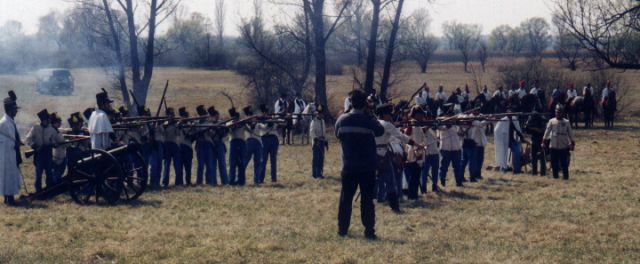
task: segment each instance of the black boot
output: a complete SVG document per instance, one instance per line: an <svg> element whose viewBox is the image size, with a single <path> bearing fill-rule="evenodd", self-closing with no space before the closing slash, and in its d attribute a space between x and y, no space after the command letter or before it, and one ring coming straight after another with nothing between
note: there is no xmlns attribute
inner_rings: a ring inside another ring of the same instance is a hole
<svg viewBox="0 0 640 264"><path fill-rule="evenodd" d="M432 186L432 191L436 193L440 192L440 190L436 184L435 184L433 185Z"/></svg>
<svg viewBox="0 0 640 264"><path fill-rule="evenodd" d="M375 233L375 230L371 229L366 229L364 233L366 239L371 240L377 240L378 238Z"/></svg>

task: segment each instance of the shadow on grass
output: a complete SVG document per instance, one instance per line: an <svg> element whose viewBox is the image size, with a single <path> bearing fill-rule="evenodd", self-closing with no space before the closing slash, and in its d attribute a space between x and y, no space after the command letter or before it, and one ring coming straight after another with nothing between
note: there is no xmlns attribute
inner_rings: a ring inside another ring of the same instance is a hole
<svg viewBox="0 0 640 264"><path fill-rule="evenodd" d="M481 197L474 195L473 195L458 191L450 191L448 192L442 192L438 193L439 196L444 197L457 199L466 200L479 200L482 198Z"/></svg>
<svg viewBox="0 0 640 264"><path fill-rule="evenodd" d="M417 200L413 200L405 201L401 204L401 208L414 209L419 208L430 209L434 209L442 207L444 205L444 201L441 199L437 198L435 199L431 197L426 197L428 198L422 198ZM425 199L427 200L422 200Z"/></svg>
<svg viewBox="0 0 640 264"><path fill-rule="evenodd" d="M136 199L138 200L128 201L123 201L115 205L118 206L125 206L135 208L148 207L159 208L162 204L162 202L158 200L142 200Z"/></svg>

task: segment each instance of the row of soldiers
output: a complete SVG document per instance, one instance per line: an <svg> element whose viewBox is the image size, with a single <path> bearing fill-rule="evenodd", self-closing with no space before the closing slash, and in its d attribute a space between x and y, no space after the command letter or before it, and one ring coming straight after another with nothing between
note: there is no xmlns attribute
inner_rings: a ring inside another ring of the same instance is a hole
<svg viewBox="0 0 640 264"><path fill-rule="evenodd" d="M177 115L173 108L167 107L163 118L154 120L148 108L140 106L137 110L140 117L133 117L125 107L114 109L108 93L104 91L96 95L98 109L89 108L82 113L74 113L68 118L69 129L61 130L62 120L57 113L50 114L46 109L37 113L41 123L32 127L26 138L26 144L32 147L36 175L35 187L36 191L42 190L42 176L46 175L46 186L52 186L59 182L67 165L72 166L89 148L107 150L124 144L135 146L149 168L149 184L152 188L169 187L172 165L175 185L207 184L214 186L219 185L246 185L246 167L253 161L253 182L257 185L264 183L268 164L272 165L270 173L272 183L277 181L277 160L279 144L278 130L289 121L283 115L271 113L264 104L259 107L260 114L256 115L250 105L242 109L246 118L242 119L234 107L229 110L229 119L222 121L219 113L213 105L207 108L203 105L196 106L196 117L192 117L185 107L179 108ZM323 178L322 168L324 161L324 152L328 147L324 134L323 107L314 105L313 109L317 114L310 114L304 117L312 117L310 131L314 142L313 147L314 153L312 177ZM78 140L69 145L68 140L71 135L91 140L91 142ZM194 151L197 159L196 178L192 180L192 169L194 158ZM278 102L276 102L276 111L280 111ZM300 115L289 119L302 119ZM229 165L227 170L227 151Z"/></svg>
<svg viewBox="0 0 640 264"><path fill-rule="evenodd" d="M506 114L493 117L483 117L477 109L461 115L454 115L452 107L445 109L445 114L437 119L431 119L422 107L417 106L403 113L399 121L395 116L393 105L368 102L365 93L359 90L353 90L349 96L349 111L339 117L335 127L335 133L341 144L343 154L342 185L338 217L339 236L347 235L350 223L352 200L359 186L361 194L361 215L367 239L376 239L375 228L375 217L373 199L383 202L387 202L394 212L400 212L399 202L406 193L408 199L417 200L420 192L426 193L428 180L430 179L432 192L439 192L446 186L449 167L453 172L456 185L462 187L466 181L474 182L482 179L485 147L488 143L485 126L492 122L496 127L496 134L500 134L496 142L496 149L502 155L502 149L516 148L525 138L517 124L518 113ZM548 148L551 154L553 174L556 179L562 170L564 179L568 179L568 160L569 152L575 145L569 121L565 119L563 109L559 107L554 118L542 125L533 123L545 121L536 114L530 114L530 132L535 134L534 144L540 149ZM514 173L519 173L520 158L513 150ZM469 174L468 181L464 174L468 169ZM408 187L404 190L403 181ZM507 136L502 133L506 129ZM506 138L506 143L502 142Z"/></svg>

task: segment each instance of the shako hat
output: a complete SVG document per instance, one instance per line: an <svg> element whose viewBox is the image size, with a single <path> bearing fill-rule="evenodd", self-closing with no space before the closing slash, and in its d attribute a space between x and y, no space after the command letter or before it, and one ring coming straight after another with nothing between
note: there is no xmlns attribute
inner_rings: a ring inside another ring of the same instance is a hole
<svg viewBox="0 0 640 264"><path fill-rule="evenodd" d="M44 109L37 113L38 118L42 121L51 119L50 118L50 115L47 109Z"/></svg>
<svg viewBox="0 0 640 264"><path fill-rule="evenodd" d="M179 115L179 116L185 118L189 117L189 113L187 112L186 107L181 107L178 109Z"/></svg>
<svg viewBox="0 0 640 264"><path fill-rule="evenodd" d="M109 97L107 92L103 87L101 92L97 94L96 95L97 104L99 105L104 104L111 103L113 102Z"/></svg>
<svg viewBox="0 0 640 264"><path fill-rule="evenodd" d="M207 110L206 110L204 105L198 105L196 108L196 113L200 116L208 115L207 114Z"/></svg>

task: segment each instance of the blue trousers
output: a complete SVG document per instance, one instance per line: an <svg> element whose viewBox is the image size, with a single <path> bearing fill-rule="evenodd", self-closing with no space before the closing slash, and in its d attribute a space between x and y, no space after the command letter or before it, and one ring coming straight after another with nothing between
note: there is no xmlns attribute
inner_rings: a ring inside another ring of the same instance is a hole
<svg viewBox="0 0 640 264"><path fill-rule="evenodd" d="M59 164L54 163L56 162L52 162L52 171L54 180L54 184L58 183L64 174L67 166L67 158L66 158Z"/></svg>
<svg viewBox="0 0 640 264"><path fill-rule="evenodd" d="M485 148L478 145L475 149L474 154L474 158L472 161L470 170L471 176L471 178L473 178L477 179L482 177L482 169L484 161L484 154Z"/></svg>
<svg viewBox="0 0 640 264"><path fill-rule="evenodd" d="M263 182L261 178L262 171L262 167L263 147L261 141L254 138L250 138L246 140L247 150L244 162L245 170L252 158L253 160L254 170L253 175L253 179L255 184L259 184Z"/></svg>
<svg viewBox="0 0 640 264"><path fill-rule="evenodd" d="M149 161L150 169L150 187L160 187L160 181L162 170L163 148L161 143L157 142L150 145Z"/></svg>
<svg viewBox="0 0 640 264"><path fill-rule="evenodd" d="M212 143L210 153L211 153L210 158L210 166L207 170L207 173L211 172L211 180L208 180L208 184L217 185L217 181L216 166L220 175L220 181L223 186L229 183L226 168L226 148L225 144L221 141Z"/></svg>
<svg viewBox="0 0 640 264"><path fill-rule="evenodd" d="M245 185L246 181L244 160L246 151L246 142L241 139L232 139L230 143L229 163L230 163L229 169L230 183L232 185Z"/></svg>
<svg viewBox="0 0 640 264"><path fill-rule="evenodd" d="M79 160L82 158L82 151L78 148L74 147L71 147L67 148L67 170L70 171L77 162Z"/></svg>
<svg viewBox="0 0 640 264"><path fill-rule="evenodd" d="M554 178L558 178L561 170L563 174L563 179L568 180L569 178L570 153L570 149L550 149L551 166Z"/></svg>
<svg viewBox="0 0 640 264"><path fill-rule="evenodd" d="M522 153L521 152L521 146L519 142L512 142L514 143L510 143L509 147L511 151L512 155L512 162L513 172L516 173L520 173L522 172L521 167L521 157Z"/></svg>
<svg viewBox="0 0 640 264"><path fill-rule="evenodd" d="M449 166L451 165L453 169L455 179L457 185L461 185L463 181L462 169L461 162L461 151L459 150L455 151L451 151L441 150L441 164L439 172L441 181L442 183L446 182L446 177Z"/></svg>
<svg viewBox="0 0 640 264"><path fill-rule="evenodd" d="M184 175L186 184L190 185L192 182L192 173L193 153L193 149L191 145L187 145L181 144L180 147L181 152L180 154L182 165Z"/></svg>
<svg viewBox="0 0 640 264"><path fill-rule="evenodd" d="M196 183L199 185L203 183L203 177L205 174L205 168L207 173L206 176L208 182L210 177L209 175L210 171L211 155L212 148L210 143L204 142L197 142L195 147L196 149L197 164Z"/></svg>
<svg viewBox="0 0 640 264"><path fill-rule="evenodd" d="M183 182L182 169L182 163L180 153L180 148L176 143L168 142L164 144L164 157L163 178L162 183L165 187L169 185L170 171L171 163L173 163L175 175L175 185L183 185L184 181Z"/></svg>
<svg viewBox="0 0 640 264"><path fill-rule="evenodd" d="M430 169L431 171L431 176L432 186L436 186L438 178L438 173L440 158L440 156L436 154L437 155L428 155L425 157L425 161L424 161L421 173L421 184L423 189L426 189L429 171Z"/></svg>
<svg viewBox="0 0 640 264"><path fill-rule="evenodd" d="M377 183L376 181L377 189L377 199L380 203L387 199L387 194L397 193L397 185L395 181L394 168L391 160L391 156L388 154L384 157L378 156L378 161L376 174L377 178Z"/></svg>
<svg viewBox="0 0 640 264"><path fill-rule="evenodd" d="M470 177L473 178L472 169L473 171L472 167L475 166L475 146L471 146L473 147L463 147L462 152L461 169L462 177L464 178L465 171L468 169Z"/></svg>
<svg viewBox="0 0 640 264"><path fill-rule="evenodd" d="M313 155L312 160L312 177L317 178L323 177L323 170L325 155L325 148L324 141L317 141L315 139L312 148Z"/></svg>
<svg viewBox="0 0 640 264"><path fill-rule="evenodd" d="M404 171L407 178L408 186L408 195L407 193L408 198L414 200L418 199L418 191L420 180L421 169L419 164L416 162L406 163L405 169Z"/></svg>
<svg viewBox="0 0 640 264"><path fill-rule="evenodd" d="M270 171L272 183L277 181L277 157L279 146L279 138L275 135L267 135L262 137L263 151L263 155L262 157L263 167L261 175L261 181L264 181L266 175L267 161L271 162L270 163Z"/></svg>
<svg viewBox="0 0 640 264"><path fill-rule="evenodd" d="M42 188L42 178L43 172L46 176L46 184L48 187L53 185L55 182L52 165L53 164L52 157L52 147L43 147L38 151L36 152L33 158L34 162L35 170L35 187L36 191L40 191Z"/></svg>

